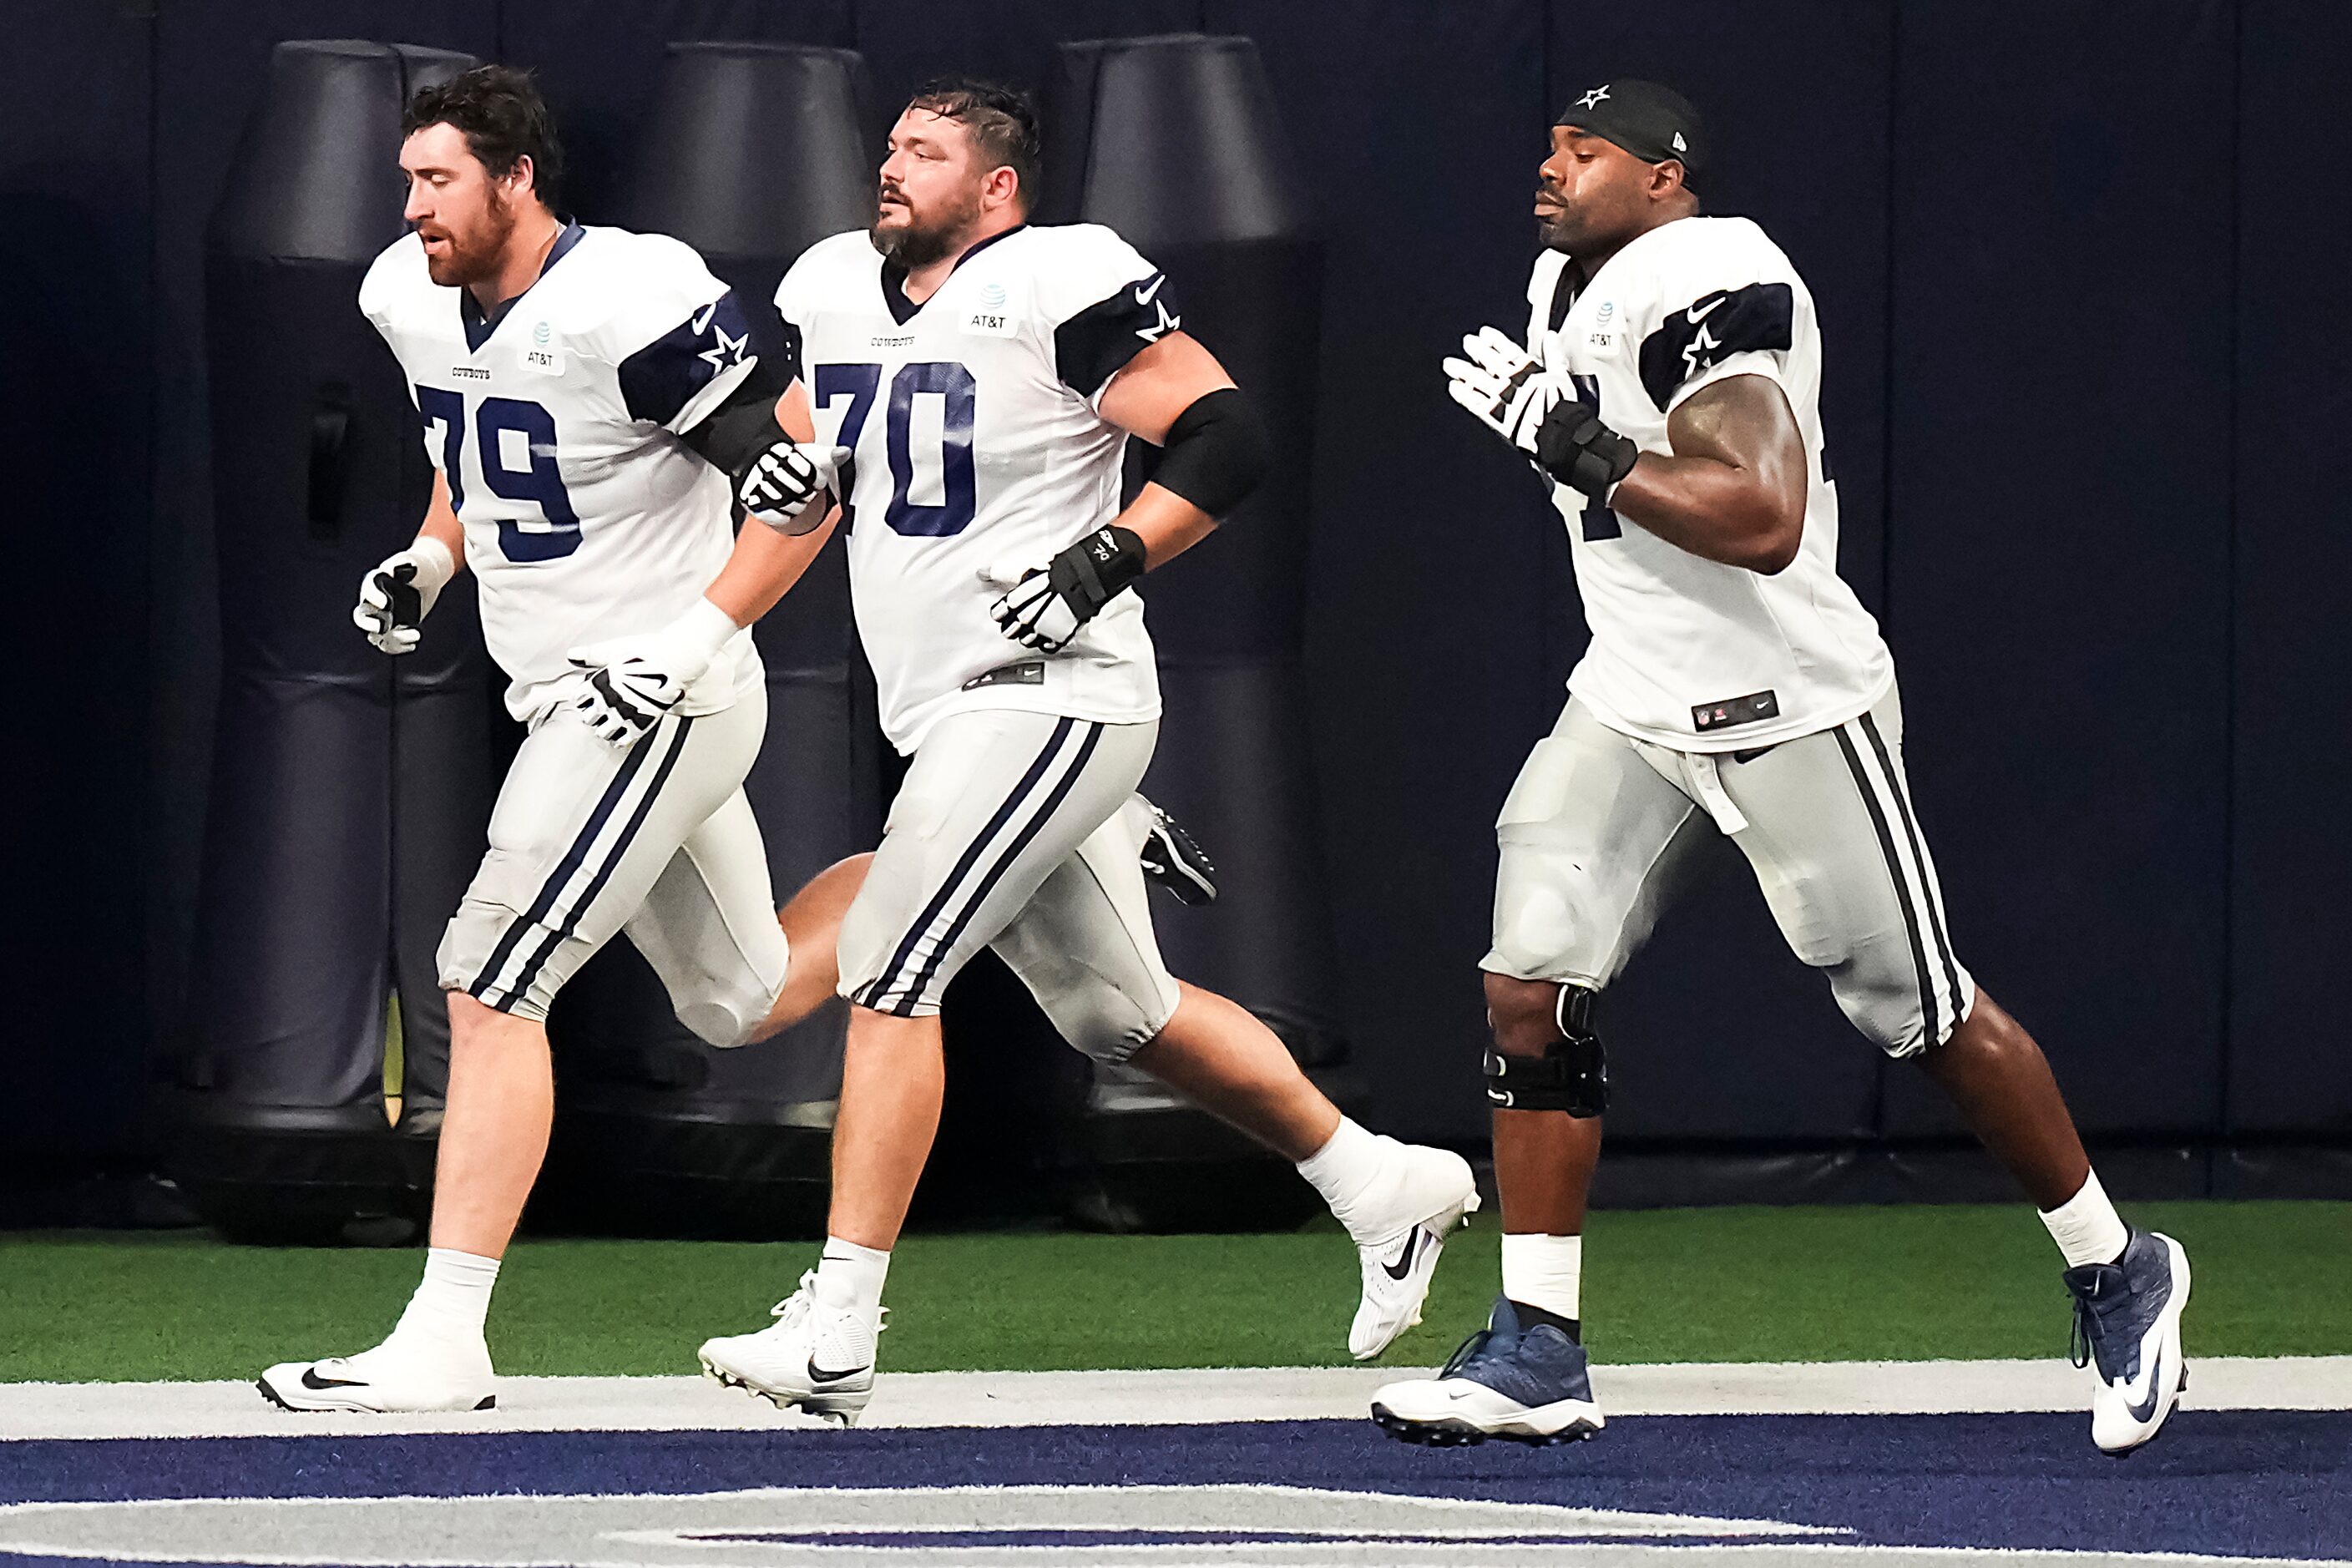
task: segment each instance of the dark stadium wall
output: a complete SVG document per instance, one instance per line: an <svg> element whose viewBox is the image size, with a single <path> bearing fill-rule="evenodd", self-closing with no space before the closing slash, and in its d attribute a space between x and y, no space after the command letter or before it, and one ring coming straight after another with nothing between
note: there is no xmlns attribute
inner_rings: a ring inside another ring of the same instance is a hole
<svg viewBox="0 0 2352 1568"><path fill-rule="evenodd" d="M140 1064L183 998L215 662L202 313L201 234L273 40L342 35L455 47L538 68L575 149L577 207L594 221L668 39L750 37L852 46L866 55L879 115L921 74L962 68L1041 83L1058 39L1198 28L1255 37L1328 236L1307 654L1348 1018L1386 1127L1468 1141L1484 1132L1475 1068L1495 811L1584 641L1559 530L1533 485L1445 400L1435 363L1466 329L1522 323L1532 169L1559 102L1612 73L1685 84L1728 144L1709 205L1759 218L1804 269L1824 312L1829 444L1843 493L1844 567L1885 625L1904 674L1911 771L1964 957L2044 1042L2087 1128L2145 1150L2133 1180L2152 1188L2273 1192L2332 1179L2282 1148L2352 1140L2352 1061L2335 1024L2352 843L2331 712L2352 675L2345 506L2326 480L2346 410L2338 353L2347 144L2332 70L2352 39L2344 8L2308 0L2153 0L2130 11L2079 0L2025 7L1599 0L1167 0L955 5L938 0L19 0L0 81L0 268L14 286L5 348L19 480L7 625L34 668L71 673L22 686L12 886L37 890L0 1109L0 1159L36 1165L137 1159ZM1656 1148L1836 1150L1955 1131L1909 1069L1876 1060L1784 947L1729 850L1608 1004L1621 1093L1612 1134ZM1885 1179L1935 1185L1934 1160L1905 1156ZM2217 1164L2181 1152L2228 1137L2241 1145Z"/></svg>

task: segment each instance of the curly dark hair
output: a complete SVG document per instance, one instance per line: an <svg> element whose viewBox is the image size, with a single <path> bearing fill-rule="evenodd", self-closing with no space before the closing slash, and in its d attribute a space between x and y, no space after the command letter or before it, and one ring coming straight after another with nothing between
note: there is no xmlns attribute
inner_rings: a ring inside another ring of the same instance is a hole
<svg viewBox="0 0 2352 1568"><path fill-rule="evenodd" d="M469 150L495 179L510 174L521 157L530 158L535 195L551 211L556 209L564 161L551 115L530 71L496 64L473 68L439 85L420 89L406 106L402 123L403 138L435 123L446 123L464 134Z"/></svg>
<svg viewBox="0 0 2352 1568"><path fill-rule="evenodd" d="M1012 167L1018 179L1019 199L1024 211L1034 205L1041 160L1041 142L1036 109L1029 96L1017 89L971 78L941 77L926 81L916 89L906 107L924 110L963 124L986 167Z"/></svg>

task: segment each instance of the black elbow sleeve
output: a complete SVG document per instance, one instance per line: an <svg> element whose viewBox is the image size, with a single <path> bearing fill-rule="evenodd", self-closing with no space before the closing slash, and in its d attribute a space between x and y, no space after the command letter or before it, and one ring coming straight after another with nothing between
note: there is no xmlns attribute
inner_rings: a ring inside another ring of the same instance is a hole
<svg viewBox="0 0 2352 1568"><path fill-rule="evenodd" d="M738 476L751 459L783 435L775 419L776 405L790 384L790 379L762 358L717 407L680 436L681 441L730 478Z"/></svg>
<svg viewBox="0 0 2352 1568"><path fill-rule="evenodd" d="M1218 519L1226 515L1261 482L1271 464L1271 444L1264 425L1251 402L1237 388L1226 387L1208 394L1191 404L1172 424L1152 480Z"/></svg>

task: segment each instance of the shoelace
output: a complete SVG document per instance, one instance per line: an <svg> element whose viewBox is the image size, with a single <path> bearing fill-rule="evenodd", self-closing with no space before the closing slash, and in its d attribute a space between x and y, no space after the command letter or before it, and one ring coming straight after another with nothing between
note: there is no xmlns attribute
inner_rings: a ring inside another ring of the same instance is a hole
<svg viewBox="0 0 2352 1568"><path fill-rule="evenodd" d="M779 1327L789 1329L796 1327L813 1313L815 1306L814 1289L816 1279L815 1270L803 1272L799 1282L799 1288L793 1295L775 1304L771 1310L771 1316L777 1320ZM889 1308L884 1307L878 1310L874 1331L877 1335L887 1329Z"/></svg>
<svg viewBox="0 0 2352 1568"><path fill-rule="evenodd" d="M1486 1358L1486 1352L1495 1335L1490 1328L1483 1328L1475 1331L1461 1343L1441 1370L1440 1379L1449 1378Z"/></svg>
<svg viewBox="0 0 2352 1568"><path fill-rule="evenodd" d="M2091 1296L2074 1296L2069 1353L2071 1363L2078 1369L2092 1364L2095 1349L2105 1343L2105 1316L2126 1308L2130 1295L2126 1289L2102 1294L2103 1277L2094 1277Z"/></svg>
<svg viewBox="0 0 2352 1568"><path fill-rule="evenodd" d="M803 1273L799 1281L799 1287L793 1295L776 1303L770 1314L784 1328L795 1327L814 1310L814 1288L816 1277L814 1269Z"/></svg>

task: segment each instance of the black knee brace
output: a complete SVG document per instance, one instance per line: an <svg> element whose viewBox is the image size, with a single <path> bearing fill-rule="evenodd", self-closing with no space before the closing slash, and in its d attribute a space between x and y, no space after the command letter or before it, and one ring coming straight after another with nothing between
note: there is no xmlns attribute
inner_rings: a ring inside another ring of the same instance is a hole
<svg viewBox="0 0 2352 1568"><path fill-rule="evenodd" d="M1597 993L1581 985L1561 984L1555 1015L1562 1037L1549 1044L1542 1057L1510 1056L1488 1049L1485 1060L1487 1098L1497 1107L1518 1110L1561 1110L1580 1119L1598 1116L1605 1110L1608 1099L1605 1051L1590 1020Z"/></svg>

